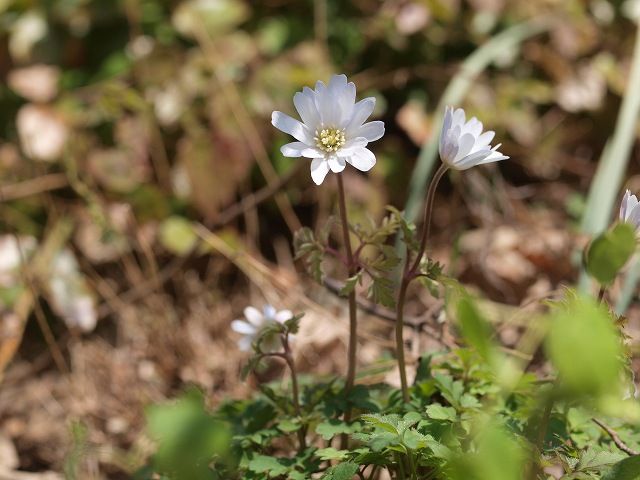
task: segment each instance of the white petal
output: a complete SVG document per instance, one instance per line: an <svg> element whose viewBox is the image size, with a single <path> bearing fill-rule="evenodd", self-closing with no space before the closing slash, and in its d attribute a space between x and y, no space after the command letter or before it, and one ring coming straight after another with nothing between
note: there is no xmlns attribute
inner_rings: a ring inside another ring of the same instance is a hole
<svg viewBox="0 0 640 480"><path fill-rule="evenodd" d="M342 90L339 95L338 101L340 108L340 117L338 125L344 128L348 123L352 117L354 106L355 106L356 90L355 84L353 82L349 82Z"/></svg>
<svg viewBox="0 0 640 480"><path fill-rule="evenodd" d="M452 124L453 108L449 106L446 106L444 116L442 129L440 134L439 143L439 152L441 157L443 157L443 153L448 132Z"/></svg>
<svg viewBox="0 0 640 480"><path fill-rule="evenodd" d="M330 80L329 85L318 95L317 104L321 119L322 124L328 126L337 127L341 126L340 124L342 113L341 101L348 95L344 92L347 88L347 79L345 75L333 75Z"/></svg>
<svg viewBox="0 0 640 480"><path fill-rule="evenodd" d="M268 304L263 307L263 313L265 320L270 321L274 320L275 315L276 313L276 309L271 305Z"/></svg>
<svg viewBox="0 0 640 480"><path fill-rule="evenodd" d="M306 149L302 151L302 156L308 158L324 158L325 154L325 152L317 148L313 147L307 147Z"/></svg>
<svg viewBox="0 0 640 480"><path fill-rule="evenodd" d="M346 132L349 137L354 136L354 132L364 123L374 110L376 99L373 97L368 97L356 103L354 106L351 118L346 128Z"/></svg>
<svg viewBox="0 0 640 480"><path fill-rule="evenodd" d="M293 136L297 140L306 143L311 144L313 140L308 128L299 121L279 111L274 111L272 114L272 125L278 129Z"/></svg>
<svg viewBox="0 0 640 480"><path fill-rule="evenodd" d="M469 133L465 133L459 138L458 145L458 151L454 159L454 163L460 160L472 152L472 150L475 144L475 137Z"/></svg>
<svg viewBox="0 0 640 480"><path fill-rule="evenodd" d="M452 119L452 127L456 127L457 126L461 127L465 124L466 118L465 112L462 108L458 108L453 112Z"/></svg>
<svg viewBox="0 0 640 480"><path fill-rule="evenodd" d="M490 144L493 139L495 135L495 131L487 131L478 136L476 143L476 147L480 147L487 146Z"/></svg>
<svg viewBox="0 0 640 480"><path fill-rule="evenodd" d="M454 169L461 170L465 170L482 163L485 159L491 155L491 150L485 149L486 150L479 151L466 156L461 159L457 160L451 165Z"/></svg>
<svg viewBox="0 0 640 480"><path fill-rule="evenodd" d="M340 173L345 169L346 165L345 159L336 155L330 155L327 159L330 168L332 172L336 173Z"/></svg>
<svg viewBox="0 0 640 480"><path fill-rule="evenodd" d="M367 139L363 137L357 137L351 139L346 142L344 146L337 151L336 154L341 157L345 157L353 155L354 150L363 147L367 145L368 143Z"/></svg>
<svg viewBox="0 0 640 480"><path fill-rule="evenodd" d="M243 320L235 320L231 322L231 329L238 333L245 335L253 335L256 331L256 327Z"/></svg>
<svg viewBox="0 0 640 480"><path fill-rule="evenodd" d="M293 99L295 108L298 112L303 123L307 125L313 132L320 122L320 116L315 101L315 92L308 87L304 87L302 92L299 92L295 94Z"/></svg>
<svg viewBox="0 0 640 480"><path fill-rule="evenodd" d="M469 133L476 138L482 133L483 125L476 117L472 117L463 127L463 133Z"/></svg>
<svg viewBox="0 0 640 480"><path fill-rule="evenodd" d="M312 179L317 185L321 185L324 179L329 171L329 164L325 158L314 158L311 163L311 175Z"/></svg>
<svg viewBox="0 0 640 480"><path fill-rule="evenodd" d="M356 132L356 136L366 138L370 142L375 141L383 136L385 131L384 124L382 121L373 121L365 124L360 127Z"/></svg>
<svg viewBox="0 0 640 480"><path fill-rule="evenodd" d="M305 143L301 142L292 142L282 146L280 150L283 156L288 157L301 157L305 149L310 148Z"/></svg>
<svg viewBox="0 0 640 480"><path fill-rule="evenodd" d="M254 307L250 306L245 308L243 313L245 317L250 323L259 328L263 325L264 321L262 313Z"/></svg>
<svg viewBox="0 0 640 480"><path fill-rule="evenodd" d="M289 310L283 310L276 313L274 318L277 322L282 323L293 318L293 313Z"/></svg>
<svg viewBox="0 0 640 480"><path fill-rule="evenodd" d="M636 204L631 210L628 214L628 216L626 219L627 222L633 225L636 230L640 227L640 205Z"/></svg>
<svg viewBox="0 0 640 480"><path fill-rule="evenodd" d="M359 170L364 171L369 171L376 163L376 158L374 154L369 149L365 148L360 148L355 150L351 157L348 157L347 160L349 163Z"/></svg>
<svg viewBox="0 0 640 480"><path fill-rule="evenodd" d="M630 190L627 189L624 194L621 203L619 213L619 219L623 221L626 220L626 214L628 205L628 201L630 196Z"/></svg>

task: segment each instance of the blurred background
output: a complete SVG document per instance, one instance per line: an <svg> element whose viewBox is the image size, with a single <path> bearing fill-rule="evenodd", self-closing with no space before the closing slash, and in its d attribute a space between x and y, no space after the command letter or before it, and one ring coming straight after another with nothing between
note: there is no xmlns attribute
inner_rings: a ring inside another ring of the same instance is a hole
<svg viewBox="0 0 640 480"><path fill-rule="evenodd" d="M178 1L120 0L0 0L0 479L128 478L154 450L144 428L144 407L173 397L190 385L201 388L212 405L231 395L250 395L253 380L238 380L244 357L228 324L248 305L270 304L306 314L299 340L300 370L329 374L343 371L347 324L344 301L335 295L335 286L346 274L338 266L326 265L328 287L315 284L294 259L291 234L301 226L322 227L335 212L335 181L332 175L318 188L310 181L308 160L283 158L278 148L288 140L269 124L273 109L293 114L293 93L335 73L345 73L358 87L358 97L376 96L375 117L386 122L386 136L371 146L379 161L368 176L349 168L344 174L352 222L380 221L388 203L415 215L426 188L444 102L462 106L494 130L510 160L450 176L439 188L434 221L434 256L445 263L447 271L484 296L498 319L514 319L518 309L578 281L580 249L590 237L587 205L605 205L600 222L610 222L624 182L635 193L640 189L637 123L615 124L622 102L640 96L640 85L629 85L640 1L572 0L197 0ZM408 338L413 355L456 344L446 324L437 321L442 304L422 288L410 293ZM392 322L380 311L362 316L360 364L381 367L369 376L397 383L390 358ZM612 160L623 177L599 175L608 201L588 194L604 147L610 137L625 134L630 150ZM633 279L611 289L610 296L627 310L632 340L640 319ZM506 348L515 344L521 327L511 320L499 332ZM277 364L263 378L281 378Z"/></svg>

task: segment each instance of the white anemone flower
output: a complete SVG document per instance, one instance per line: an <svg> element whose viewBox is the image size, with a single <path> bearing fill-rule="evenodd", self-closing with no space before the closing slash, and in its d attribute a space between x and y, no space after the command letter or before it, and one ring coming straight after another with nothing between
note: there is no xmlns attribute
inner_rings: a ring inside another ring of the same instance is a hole
<svg viewBox="0 0 640 480"><path fill-rule="evenodd" d="M478 165L494 162L510 158L497 151L501 144L490 148L490 143L496 133L492 131L483 132L483 124L475 116L467 122L465 112L462 108L454 109L448 105L445 110L443 125L439 141L439 153L443 162L450 167L457 170L465 170Z"/></svg>
<svg viewBox="0 0 640 480"><path fill-rule="evenodd" d="M231 328L242 336L238 341L238 346L241 351L248 351L252 348L252 343L257 339L261 331L270 324L274 323L278 323L282 324L293 317L292 311L287 310L277 311L272 305L264 305L262 312L251 306L244 308L244 319L240 319L232 321ZM266 339L262 346L267 350L274 350L278 348L278 338Z"/></svg>
<svg viewBox="0 0 640 480"><path fill-rule="evenodd" d="M640 211L639 202L636 195L632 195L630 191L627 189L623 197L620 208L619 217L620 221L628 223L632 225L637 231L640 227Z"/></svg>
<svg viewBox="0 0 640 480"><path fill-rule="evenodd" d="M384 124L381 120L364 123L374 110L375 98L369 97L356 103L356 86L351 82L347 83L346 75L333 75L327 86L321 81L317 82L314 90L307 87L294 95L294 105L302 120L301 122L279 111L274 111L272 115L272 124L278 129L294 137L297 141L286 144L280 149L283 155L289 157L305 157L311 159L311 177L317 185L321 184L329 171L336 173L342 172L348 163L362 171L368 171L376 164L376 157L367 147L367 143L380 139L384 134Z"/></svg>

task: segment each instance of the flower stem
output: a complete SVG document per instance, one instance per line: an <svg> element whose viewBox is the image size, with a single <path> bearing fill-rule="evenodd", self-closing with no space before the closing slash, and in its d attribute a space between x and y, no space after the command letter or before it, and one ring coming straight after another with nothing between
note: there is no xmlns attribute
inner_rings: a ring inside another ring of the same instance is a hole
<svg viewBox="0 0 640 480"><path fill-rule="evenodd" d="M354 385L355 380L357 342L357 309L355 288L348 294L349 319L348 366L345 387L345 393L348 395ZM356 273L356 265L351 244L346 206L345 194L342 174L336 174L338 185L340 215L343 233L343 239L347 256L347 264L348 276L351 277ZM344 421L348 423L351 419L352 408L348 403L344 416ZM348 438L346 434L343 434L340 441L341 449L346 449L348 444Z"/></svg>
<svg viewBox="0 0 640 480"><path fill-rule="evenodd" d="M348 294L350 328L349 329L348 360L348 365L345 388L348 393L351 390L355 381L355 370L357 342L357 310L355 289ZM341 174L336 175L338 184L339 202L340 215L341 219L344 243L347 256L348 277L355 275L356 269L350 237L347 217L346 204L343 180Z"/></svg>
<svg viewBox="0 0 640 480"><path fill-rule="evenodd" d="M291 375L293 403L296 415L301 421L301 410L299 396L299 388L297 375L297 371L294 359L292 355L288 339L288 335L284 335L282 341L284 352L283 358L284 358L290 370ZM306 449L306 428L302 425L297 431L299 443L299 448L300 452Z"/></svg>
<svg viewBox="0 0 640 480"><path fill-rule="evenodd" d="M422 257L424 254L430 236L431 220L437 186L444 175L448 171L448 166L444 163L443 162L435 173L428 190L426 200L423 222L423 229L419 248L412 266L410 270L411 274L415 275L419 267ZM407 257L407 262L409 261Z"/></svg>
<svg viewBox="0 0 640 480"><path fill-rule="evenodd" d="M420 244L413 263L411 261L410 251L407 247L407 252L405 256L405 264L398 294L396 305L396 324L395 328L396 340L396 353L400 374L401 386L404 402L410 401L407 379L405 361L403 333L404 325L404 308L406 300L407 289L412 280L416 278L420 265L421 261L426 249L430 234L431 219L437 186L448 169L447 165L442 163L434 175L427 192L426 202Z"/></svg>
<svg viewBox="0 0 640 480"><path fill-rule="evenodd" d="M403 311L406 298L406 293L409 282L408 277L403 276L400 286L397 302L395 333L396 345L396 355L399 369L403 399L406 404L410 399L409 395L405 361L403 333L404 324Z"/></svg>

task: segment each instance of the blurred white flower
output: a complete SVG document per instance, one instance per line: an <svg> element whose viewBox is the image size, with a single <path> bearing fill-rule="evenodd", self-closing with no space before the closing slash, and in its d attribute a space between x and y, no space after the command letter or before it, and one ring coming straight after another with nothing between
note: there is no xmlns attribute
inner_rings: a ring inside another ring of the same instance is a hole
<svg viewBox="0 0 640 480"><path fill-rule="evenodd" d="M631 194L630 190L627 189L623 197L620 208L619 217L620 221L628 223L632 225L637 231L640 227L640 211L639 202L636 196Z"/></svg>
<svg viewBox="0 0 640 480"><path fill-rule="evenodd" d="M311 158L311 175L314 182L319 186L330 170L336 173L343 172L347 162L362 171L369 171L376 163L376 157L366 146L384 135L384 123L380 121L364 123L374 110L375 98L369 97L355 103L356 87L352 82L347 83L346 75L333 75L328 85L318 80L314 91L307 87L294 95L294 104L303 122L301 122L279 111L274 111L272 115L272 124L280 130L292 136L298 141L286 144L280 149L283 155L289 157L302 157Z"/></svg>
<svg viewBox="0 0 640 480"><path fill-rule="evenodd" d="M20 108L17 114L16 123L18 134L22 148L26 155L34 159L51 162L56 160L62 153L69 134L67 126L59 116L51 109L43 105L26 104Z"/></svg>
<svg viewBox="0 0 640 480"><path fill-rule="evenodd" d="M12 26L9 41L9 50L13 59L21 61L29 59L32 50L36 43L43 39L48 31L48 26L44 17L36 11L31 10L20 16L16 22Z"/></svg>
<svg viewBox="0 0 640 480"><path fill-rule="evenodd" d="M439 151L442 161L450 167L457 170L465 170L474 166L503 160L510 158L502 154L497 150L501 144L491 148L490 143L496 133L492 131L483 132L483 124L475 116L467 122L465 112L462 108L454 109L448 105L445 110L443 125L439 141Z"/></svg>
<svg viewBox="0 0 640 480"><path fill-rule="evenodd" d="M72 251L65 249L56 255L52 263L50 277L48 283L49 291L51 295L51 305L53 309L63 320L69 328L77 328L85 332L93 331L97 322L97 313L94 299L84 278L80 272L78 263Z"/></svg>
<svg viewBox="0 0 640 480"><path fill-rule="evenodd" d="M287 310L277 311L272 305L265 305L262 312L251 306L244 309L244 319L234 320L231 324L231 328L242 336L238 342L238 347L243 351L249 351L254 341L262 330L270 324L275 323L283 323L293 317L292 311ZM265 350L270 351L278 348L278 338L272 338L265 341L262 345Z"/></svg>
<svg viewBox="0 0 640 480"><path fill-rule="evenodd" d="M37 242L35 238L31 236L23 236L17 237L11 234L0 235L0 287L9 287L13 286L19 281L20 273L19 268L23 259L28 259L35 250L37 246Z"/></svg>
<svg viewBox="0 0 640 480"><path fill-rule="evenodd" d="M23 97L35 102L47 102L53 99L58 93L58 85L60 77L60 69L56 66L42 64L38 64L27 67L11 70L8 76L8 83L12 90Z"/></svg>
<svg viewBox="0 0 640 480"><path fill-rule="evenodd" d="M162 90L157 90L150 93L154 108L155 113L158 120L162 126L171 126L175 124L187 107L188 98L177 83L171 83Z"/></svg>

